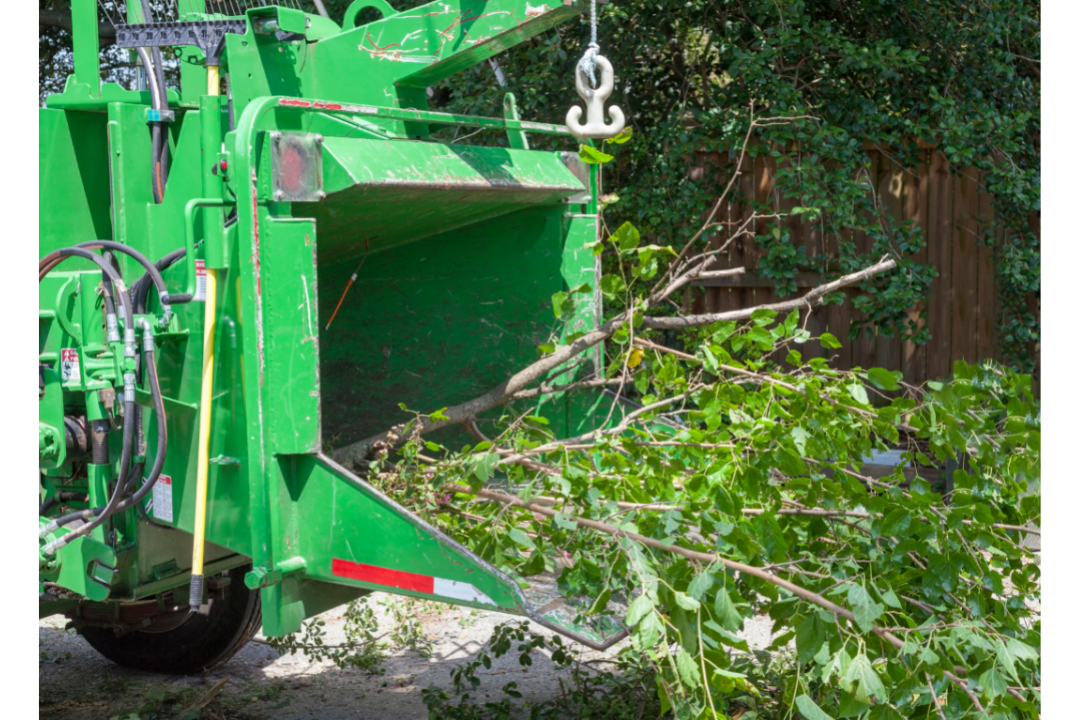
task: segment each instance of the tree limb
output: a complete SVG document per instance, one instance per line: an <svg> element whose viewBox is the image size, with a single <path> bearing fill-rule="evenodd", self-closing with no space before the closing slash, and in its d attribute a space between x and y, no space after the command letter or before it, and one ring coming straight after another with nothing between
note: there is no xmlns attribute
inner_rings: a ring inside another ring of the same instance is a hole
<svg viewBox="0 0 1080 720"><path fill-rule="evenodd" d="M649 537L620 529L608 524L580 517L568 518L582 526L613 536L625 538L649 547L679 555L688 559L708 564L720 563L729 569L754 577L782 588L801 598L855 623L854 613L819 594L795 584L761 568L728 559L713 553L706 553L692 550L673 544L669 545ZM515 495L500 491L494 491L482 488L476 491L467 486L452 484L441 486L443 491L479 496L553 518L558 513L549 507L533 502L527 502ZM966 693L980 712L984 710L976 695L964 680L952 672L944 671L944 675ZM871 631L898 650L903 649L904 641L889 631L876 625L871 625Z"/></svg>
<svg viewBox="0 0 1080 720"><path fill-rule="evenodd" d="M511 400L549 372L612 336L626 321L626 313L622 313L567 345L561 347L520 371L483 395L441 411L446 420L433 420L423 415L409 433L422 435L447 426L462 423ZM874 265L821 286L796 299L770 305L765 305L732 312L680 317L644 317L644 326L659 329L681 329L706 325L722 320L749 319L757 309L771 309L779 312L805 306L809 307L825 295L896 267L896 260L884 258ZM367 458L373 449L395 445L402 440L400 435L404 428L390 430L343 447L331 453L335 460L345 465L354 464ZM648 302L637 310L648 311Z"/></svg>
<svg viewBox="0 0 1080 720"><path fill-rule="evenodd" d="M722 321L749 319L756 310L765 309L782 312L804 307L811 307L823 297L842 288L856 284L874 275L894 268L897 264L894 259L886 257L874 265L816 288L801 297L786 301L733 311L685 316L663 317L644 317L643 326L652 329L686 329L703 326Z"/></svg>

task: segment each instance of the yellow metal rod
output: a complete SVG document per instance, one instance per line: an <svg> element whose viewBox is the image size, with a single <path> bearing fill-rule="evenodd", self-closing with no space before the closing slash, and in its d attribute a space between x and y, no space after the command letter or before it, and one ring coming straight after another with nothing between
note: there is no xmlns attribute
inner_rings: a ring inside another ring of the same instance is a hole
<svg viewBox="0 0 1080 720"><path fill-rule="evenodd" d="M215 347L216 313L216 269L207 268L204 316L204 345L201 380L201 388L198 441L196 499L193 535L193 549L189 603L193 611L203 605L203 579L208 487L208 468ZM219 75L217 66L207 66L208 94L215 97L219 94Z"/></svg>
<svg viewBox="0 0 1080 720"><path fill-rule="evenodd" d="M204 349L202 366L197 465L196 503L195 507L191 597L193 607L202 604L202 578L204 566L205 533L207 510L208 480L208 467L214 363L215 357L216 301L216 270L207 268L206 273L206 287L204 333Z"/></svg>
<svg viewBox="0 0 1080 720"><path fill-rule="evenodd" d="M219 66L207 65L207 95L212 96L216 96L220 95Z"/></svg>

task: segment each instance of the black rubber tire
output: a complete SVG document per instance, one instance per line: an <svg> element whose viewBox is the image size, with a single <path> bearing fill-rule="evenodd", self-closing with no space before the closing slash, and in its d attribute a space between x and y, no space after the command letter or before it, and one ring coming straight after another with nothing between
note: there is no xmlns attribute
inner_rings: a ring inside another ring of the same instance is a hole
<svg viewBox="0 0 1080 720"><path fill-rule="evenodd" d="M83 627L79 631L91 646L106 658L123 667L166 674L185 675L204 673L225 663L247 644L261 626L260 592L247 589L243 577L252 567L247 565L228 571L232 581L222 589L224 597L213 601L209 615L193 614L178 627L164 632L150 632L136 631L117 636L111 628Z"/></svg>

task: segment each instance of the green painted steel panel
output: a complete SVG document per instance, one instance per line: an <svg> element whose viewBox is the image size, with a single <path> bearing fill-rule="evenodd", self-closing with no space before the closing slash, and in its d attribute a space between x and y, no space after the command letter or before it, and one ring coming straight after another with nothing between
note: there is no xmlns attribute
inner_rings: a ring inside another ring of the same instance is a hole
<svg viewBox="0 0 1080 720"><path fill-rule="evenodd" d="M586 189L558 153L527 150L523 132L563 133L557 126L426 112L425 87L581 12L582 1L532 7L521 0L456 0L425 5L349 31L315 20L304 33L229 35L222 63L232 92L233 117L207 98L200 53L184 49L180 94L171 89L170 166L163 203L153 203L148 93L73 81L41 111L41 254L84 240L114 237L156 260L184 245L188 202L217 205L194 213L195 259L219 263L206 558L217 569L250 560L268 584L262 591L265 631L272 636L296 630L304 619L376 588L527 614L532 611L514 582L369 487L321 453L411 418L398 404L425 411L474 397L502 381L508 368L526 365L553 334L586 330L596 324L599 295L585 297L564 328L552 317L551 294L595 281L595 259L586 245L596 238L595 198L584 206L564 201ZM128 512L93 535L116 546L110 601L145 597L187 585L190 562L205 304L198 300L176 307L171 326L157 328L155 352L168 420L167 494L158 493L150 514L171 530L152 527ZM106 416L96 389L116 386L120 376L119 346L105 344L98 272L83 261L70 261L39 285L39 361L57 369L63 349L76 349L88 375L63 387L66 412ZM321 133L322 190L318 203L277 201L269 132ZM422 141L430 124L473 125L515 132L514 149L469 147ZM381 582L347 569L361 566L474 587L480 595L457 596ZM112 465L95 467L91 478L67 481L60 470L50 470L45 491L80 488L100 500L116 472L119 433L111 434ZM555 395L544 399L557 423L586 428L596 399ZM162 272L172 293L194 282L184 261ZM360 261L356 282L329 330L325 324ZM143 272L130 258L118 256L128 286ZM223 237L204 229L230 215ZM148 421L147 440L151 453L160 439ZM248 17L280 13L269 6L250 11ZM137 401L151 406L145 381ZM561 379L568 382L591 369L583 367ZM152 291L148 311L162 310ZM87 18L90 0L75 0ZM448 445L468 441L445 433Z"/></svg>
<svg viewBox="0 0 1080 720"><path fill-rule="evenodd" d="M90 113L70 113L62 110L40 109L39 114L39 235L43 238L62 237L68 245L112 236L110 212L108 150L104 116Z"/></svg>

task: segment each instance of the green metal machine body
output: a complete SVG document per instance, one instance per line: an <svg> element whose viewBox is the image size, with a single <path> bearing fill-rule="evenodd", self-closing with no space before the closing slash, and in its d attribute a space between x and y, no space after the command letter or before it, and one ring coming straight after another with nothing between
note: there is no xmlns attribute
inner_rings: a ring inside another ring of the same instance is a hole
<svg viewBox="0 0 1080 720"><path fill-rule="evenodd" d="M165 310L152 292L147 305L168 430L165 466L143 513L128 509L41 562L41 612L107 625L127 607L180 605L190 579L199 412L210 412L206 577L249 565L244 582L260 591L264 633L275 637L298 630L303 620L370 591L379 590L526 615L596 646L611 640L536 611L520 585L387 498L330 457L331 451L414 417L404 407L428 410L476 397L531 360L552 331L551 294L595 280L595 258L586 245L597 238L595 176L577 159L576 144L564 127L521 121L509 96L503 118L468 117L428 111L427 87L582 12L582 0L535 6L524 0L448 0L396 14L382 0L357 0L340 26L327 18L277 6L251 8L240 18L192 14L179 18L234 23L214 53L229 94L207 94L207 52L194 45L180 45L181 87L167 89L169 166L160 203L152 191L150 121L162 122L149 93L99 82L95 1L74 0L75 73L40 112L40 253L107 238L140 251L154 262L183 247L185 255L162 272L171 292L192 291L196 300ZM106 338L101 269L76 257L48 273L40 282L40 456L44 524L61 512L103 505L117 480L120 432L109 433L110 463L94 465L73 451L71 436L94 420L116 422L125 368L121 345ZM204 269L216 270L216 342L212 407L199 408L205 302L198 294ZM509 147L466 146L430 140L432 131L446 125L504 130ZM145 372L135 392L146 428L146 456L165 440L155 430ZM565 398L555 398L548 414L569 425L591 422ZM597 323L596 301L578 304L565 332L584 330ZM529 149L532 132L566 136L565 153ZM114 255L129 287L144 269L125 254ZM357 13L370 5L382 11L382 19L354 28ZM327 322L353 277L355 281L328 330ZM128 620L114 620L114 629L132 631Z"/></svg>

